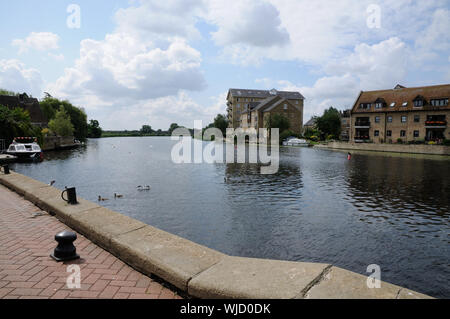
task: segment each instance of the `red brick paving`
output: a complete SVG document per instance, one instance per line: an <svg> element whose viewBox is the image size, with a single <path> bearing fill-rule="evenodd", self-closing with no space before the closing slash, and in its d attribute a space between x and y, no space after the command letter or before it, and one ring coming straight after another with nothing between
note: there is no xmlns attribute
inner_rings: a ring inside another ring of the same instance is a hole
<svg viewBox="0 0 450 319"><path fill-rule="evenodd" d="M58 263L49 257L56 246L55 234L63 230L70 229L54 217L47 214L33 218L32 214L41 210L15 193L0 185L0 298L7 299L41 298L52 299L80 298L125 299L182 299L175 292L165 287L151 278L136 271L106 251L97 246L81 235L77 234L78 238L75 242L80 259L72 262ZM73 264L79 265L81 272L81 289L69 289L66 283L67 277L73 273L67 272L67 267Z"/></svg>

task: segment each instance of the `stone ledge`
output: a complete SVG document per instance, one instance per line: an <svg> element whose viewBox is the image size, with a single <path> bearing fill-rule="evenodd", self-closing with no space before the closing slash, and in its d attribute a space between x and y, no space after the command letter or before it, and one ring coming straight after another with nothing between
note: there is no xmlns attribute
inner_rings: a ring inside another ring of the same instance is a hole
<svg viewBox="0 0 450 319"><path fill-rule="evenodd" d="M0 183L22 195L42 209L54 214L68 225L121 259L147 275L153 274L195 297L204 298L261 298L265 299L276 298L286 299L291 298L384 298L401 299L410 298L423 299L431 297L384 282L381 289L368 289L366 283L368 277L325 264L294 262L236 257L229 256L153 227L80 198L78 205L70 205L61 199L61 191L23 175L12 172L8 175L0 174Z"/></svg>
<svg viewBox="0 0 450 319"><path fill-rule="evenodd" d="M236 257L226 257L218 263L207 270L201 273L189 282L188 293L194 297L203 298L216 299L220 298L231 299L292 299L298 295L318 278L331 265L315 263L306 263Z"/></svg>

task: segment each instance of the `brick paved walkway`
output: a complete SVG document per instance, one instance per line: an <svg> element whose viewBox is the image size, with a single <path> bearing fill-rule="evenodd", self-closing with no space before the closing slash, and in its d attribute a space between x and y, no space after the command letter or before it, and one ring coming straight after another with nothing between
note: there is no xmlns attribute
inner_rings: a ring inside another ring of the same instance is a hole
<svg viewBox="0 0 450 319"><path fill-rule="evenodd" d="M109 253L97 246L81 235L77 234L78 238L75 243L78 254L82 257L78 261L63 263L58 263L49 257L56 246L54 235L63 230L70 229L55 218L45 213L39 216L32 215L41 210L15 193L0 185L0 298L53 298L57 299L70 298L105 298L124 299L128 298L139 299L182 299L176 293L148 277L136 271ZM67 271L67 267L72 264L80 265L81 272L81 289L67 289L66 279L71 273Z"/></svg>

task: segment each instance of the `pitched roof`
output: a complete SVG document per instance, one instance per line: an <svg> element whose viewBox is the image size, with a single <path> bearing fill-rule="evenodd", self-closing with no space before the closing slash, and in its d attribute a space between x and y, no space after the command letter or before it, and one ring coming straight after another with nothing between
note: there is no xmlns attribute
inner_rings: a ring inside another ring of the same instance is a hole
<svg viewBox="0 0 450 319"><path fill-rule="evenodd" d="M229 89L228 97L230 95L236 97L265 98L269 97L274 96L271 92L273 90L263 90L241 89L235 89L231 88L233 89ZM284 98L289 99L305 99L302 94L298 92L284 91L276 91L276 95L278 95Z"/></svg>
<svg viewBox="0 0 450 319"><path fill-rule="evenodd" d="M303 125L308 126L314 126L316 123L316 119L314 118L312 118Z"/></svg>
<svg viewBox="0 0 450 319"><path fill-rule="evenodd" d="M450 109L450 105L437 107L430 105L430 99L450 98L450 84L445 84L443 85L439 85L422 87L406 88L397 87L393 89L361 92L352 109L352 113L379 112L393 112L397 111L402 112L406 111L419 110ZM383 99L386 101L386 105L380 109L375 109L374 105L371 105L370 109L359 109L359 105L362 103L368 103L372 104L379 99ZM424 107L415 107L413 102L419 95L423 97L425 101ZM394 103L396 104L392 107L390 106ZM402 105L407 102L406 106Z"/></svg>

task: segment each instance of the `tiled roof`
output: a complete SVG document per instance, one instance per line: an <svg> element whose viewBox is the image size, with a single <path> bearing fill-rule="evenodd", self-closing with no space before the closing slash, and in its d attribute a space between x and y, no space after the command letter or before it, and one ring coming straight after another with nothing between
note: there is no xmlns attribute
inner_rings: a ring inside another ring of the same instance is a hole
<svg viewBox="0 0 450 319"><path fill-rule="evenodd" d="M241 89L230 89L229 91L229 95L236 97L257 98L265 98L273 96L271 93L272 90L261 90ZM276 91L276 95L278 95L284 98L289 99L304 99L303 95L298 92L282 91Z"/></svg>
<svg viewBox="0 0 450 319"><path fill-rule="evenodd" d="M361 92L352 110L353 113L378 112L393 112L398 111L398 112L422 110L433 110L450 109L450 105L437 107L430 105L430 99L450 98L450 84L445 84L443 85L439 85L422 87L408 88L397 87L393 89ZM422 96L425 100L425 103L423 107L415 107L413 102L418 96ZM376 109L374 104L377 99L383 99L386 103L384 107ZM370 103L371 105L370 109L360 109L359 106L362 103ZM396 104L392 107L390 106L394 103ZM406 106L402 105L407 102Z"/></svg>

